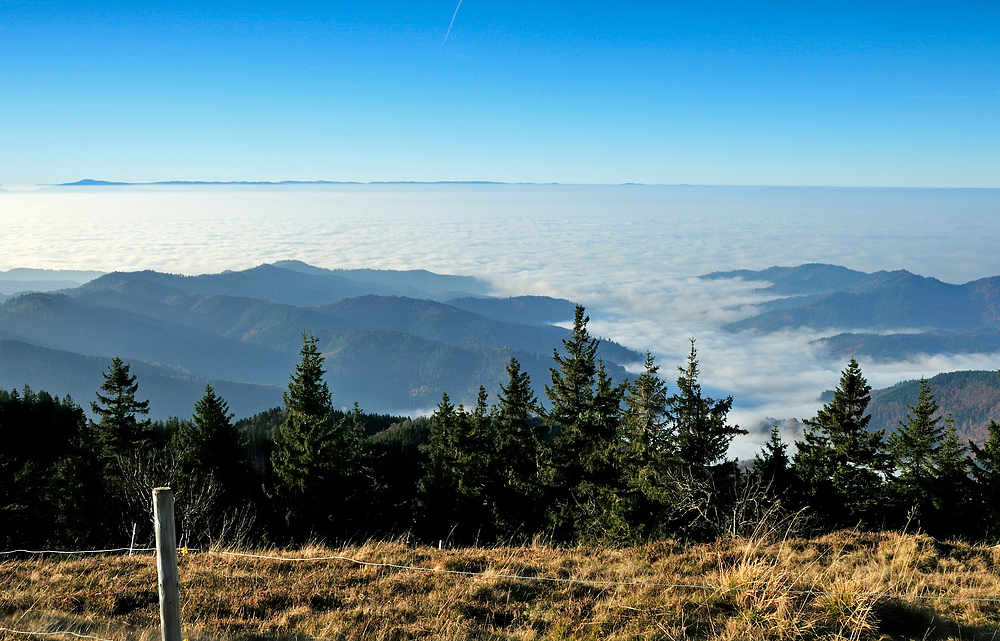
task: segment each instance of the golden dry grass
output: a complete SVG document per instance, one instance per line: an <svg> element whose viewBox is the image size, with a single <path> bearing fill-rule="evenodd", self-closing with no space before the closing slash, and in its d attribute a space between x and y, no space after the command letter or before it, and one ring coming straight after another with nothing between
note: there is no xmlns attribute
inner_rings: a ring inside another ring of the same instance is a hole
<svg viewBox="0 0 1000 641"><path fill-rule="evenodd" d="M225 556L221 550L179 557L184 635L192 641L215 639L293 638L366 639L720 639L856 639L993 638L1000 629L1000 603L911 599L870 593L987 598L1000 598L1000 551L990 547L938 542L923 535L841 532L814 539L733 539L705 545L681 545L669 541L622 549L559 548L543 546L443 550L377 541L335 550L317 545L297 550L238 550L282 557L341 555L372 562L483 574L471 576L359 565L337 560L303 562ZM0 626L24 630L70 630L120 641L158 639L158 608L155 563L152 556L7 559L0 564ZM508 578L502 575L660 584L700 585L718 589L677 588L660 585L601 585ZM0 631L1 641L31 638Z"/></svg>

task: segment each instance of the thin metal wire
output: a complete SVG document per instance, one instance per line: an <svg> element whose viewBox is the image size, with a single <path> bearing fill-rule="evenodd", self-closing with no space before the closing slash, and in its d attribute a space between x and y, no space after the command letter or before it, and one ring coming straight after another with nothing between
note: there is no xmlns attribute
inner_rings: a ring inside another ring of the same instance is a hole
<svg viewBox="0 0 1000 641"><path fill-rule="evenodd" d="M97 641L113 641L111 640L95 636L81 634L74 632L68 631L37 632L17 630L0 626L0 632L8 632L18 634L34 636L45 636L68 635L83 639L91 639Z"/></svg>
<svg viewBox="0 0 1000 641"><path fill-rule="evenodd" d="M21 549L5 551L0 551L0 555L8 555L20 553L33 554L62 554L66 555L79 554L94 554L120 552L140 552L155 551L155 548L126 548L120 548L93 550L76 550L72 551L58 550L31 550Z"/></svg>
<svg viewBox="0 0 1000 641"><path fill-rule="evenodd" d="M22 553L27 554L61 554L65 555L84 554L94 554L124 552L151 552L156 551L156 548L125 548L100 549L96 550L75 550L71 551L61 550L33 550L21 549L4 551L0 551L0 556ZM184 554L191 552L201 552L200 548L177 547L177 552Z"/></svg>
<svg viewBox="0 0 1000 641"><path fill-rule="evenodd" d="M816 590L801 590L770 588L725 587L700 584L666 583L635 581L618 581L529 576L452 570L363 561L344 556L306 557L298 558L219 551L215 551L218 555L298 562L336 560L348 562L361 566L385 568L467 576L473 577L482 576L491 578L608 586L652 587L724 591L735 591L759 593L777 593L812 596L840 596L863 597L908 598L931 600L1000 603L1000 598L961 597L944 595L922 595L899 593L831 592Z"/></svg>

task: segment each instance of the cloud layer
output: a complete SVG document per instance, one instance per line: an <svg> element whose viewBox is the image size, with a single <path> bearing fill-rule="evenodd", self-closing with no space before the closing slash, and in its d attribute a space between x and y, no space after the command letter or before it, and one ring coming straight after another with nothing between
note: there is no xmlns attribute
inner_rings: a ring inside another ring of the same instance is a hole
<svg viewBox="0 0 1000 641"><path fill-rule="evenodd" d="M299 259L322 267L413 269L473 275L489 280L500 294L546 294L580 300L591 311L593 332L654 353L668 382L687 353L689 337L696 337L706 388L736 397L735 419L751 427L764 417L807 417L815 413L819 393L836 385L843 363L831 361L809 344L821 335L805 330L758 336L722 332L719 325L749 314L758 298L744 282L699 280L697 276L711 271L826 262L866 271L902 269L956 283L1000 273L999 190L945 190L610 186L380 185L376 186L57 189L0 193L0 223L4 232L0 270L18 267L117 270L151 269L190 274L245 268L282 259ZM990 356L928 357L905 363L861 365L875 387L946 370L998 367L998 359ZM762 439L754 435L739 454L746 454Z"/></svg>

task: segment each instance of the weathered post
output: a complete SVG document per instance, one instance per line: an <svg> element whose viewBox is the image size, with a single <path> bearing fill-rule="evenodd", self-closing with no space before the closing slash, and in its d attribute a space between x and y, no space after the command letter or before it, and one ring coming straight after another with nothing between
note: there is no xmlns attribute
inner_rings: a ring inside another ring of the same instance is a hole
<svg viewBox="0 0 1000 641"><path fill-rule="evenodd" d="M161 624L161 641L182 641L180 621L179 588L175 526L172 490L168 486L153 489L154 517Z"/></svg>

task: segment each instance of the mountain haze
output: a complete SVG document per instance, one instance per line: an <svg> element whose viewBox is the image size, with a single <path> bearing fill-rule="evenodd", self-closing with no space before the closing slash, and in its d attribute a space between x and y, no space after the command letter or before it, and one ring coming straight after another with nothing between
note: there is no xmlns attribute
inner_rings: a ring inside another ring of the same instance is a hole
<svg viewBox="0 0 1000 641"><path fill-rule="evenodd" d="M326 359L329 383L338 407L359 402L365 410L402 412L431 408L446 391L455 401L472 402L480 384L495 396L509 358L516 357L539 388L547 381L553 351L571 332L539 320L560 322L572 319L573 303L544 297L488 298L486 285L477 279L419 271L327 270L292 261L237 271L188 277L151 271L106 274L74 288L20 295L0 303L0 336L7 348L0 350L0 386L10 388L26 384L58 394L71 393L85 404L101 382L100 373L114 355L130 360L139 376L140 394L149 395L154 416L163 417L187 406L189 390L211 381L218 391L232 389L231 407L240 417L261 410L260 404L276 404L299 357L303 333L314 335ZM610 341L601 341L600 353L616 381L628 376L620 364L639 361L642 356ZM28 367L31 353L47 366ZM94 368L90 376L82 376L83 368Z"/></svg>
<svg viewBox="0 0 1000 641"><path fill-rule="evenodd" d="M913 274L905 270L881 271L869 274L831 265L809 264L796 267L774 267L759 271L716 272L702 277L708 279L737 278L747 281L760 281L763 286L753 291L774 298L756 306L761 312L724 327L731 332L751 331L765 333L802 328L821 330L849 330L816 342L838 357L861 356L882 360L901 360L919 354L957 353L989 353L1000 351L1000 277L989 277L957 285Z"/></svg>

